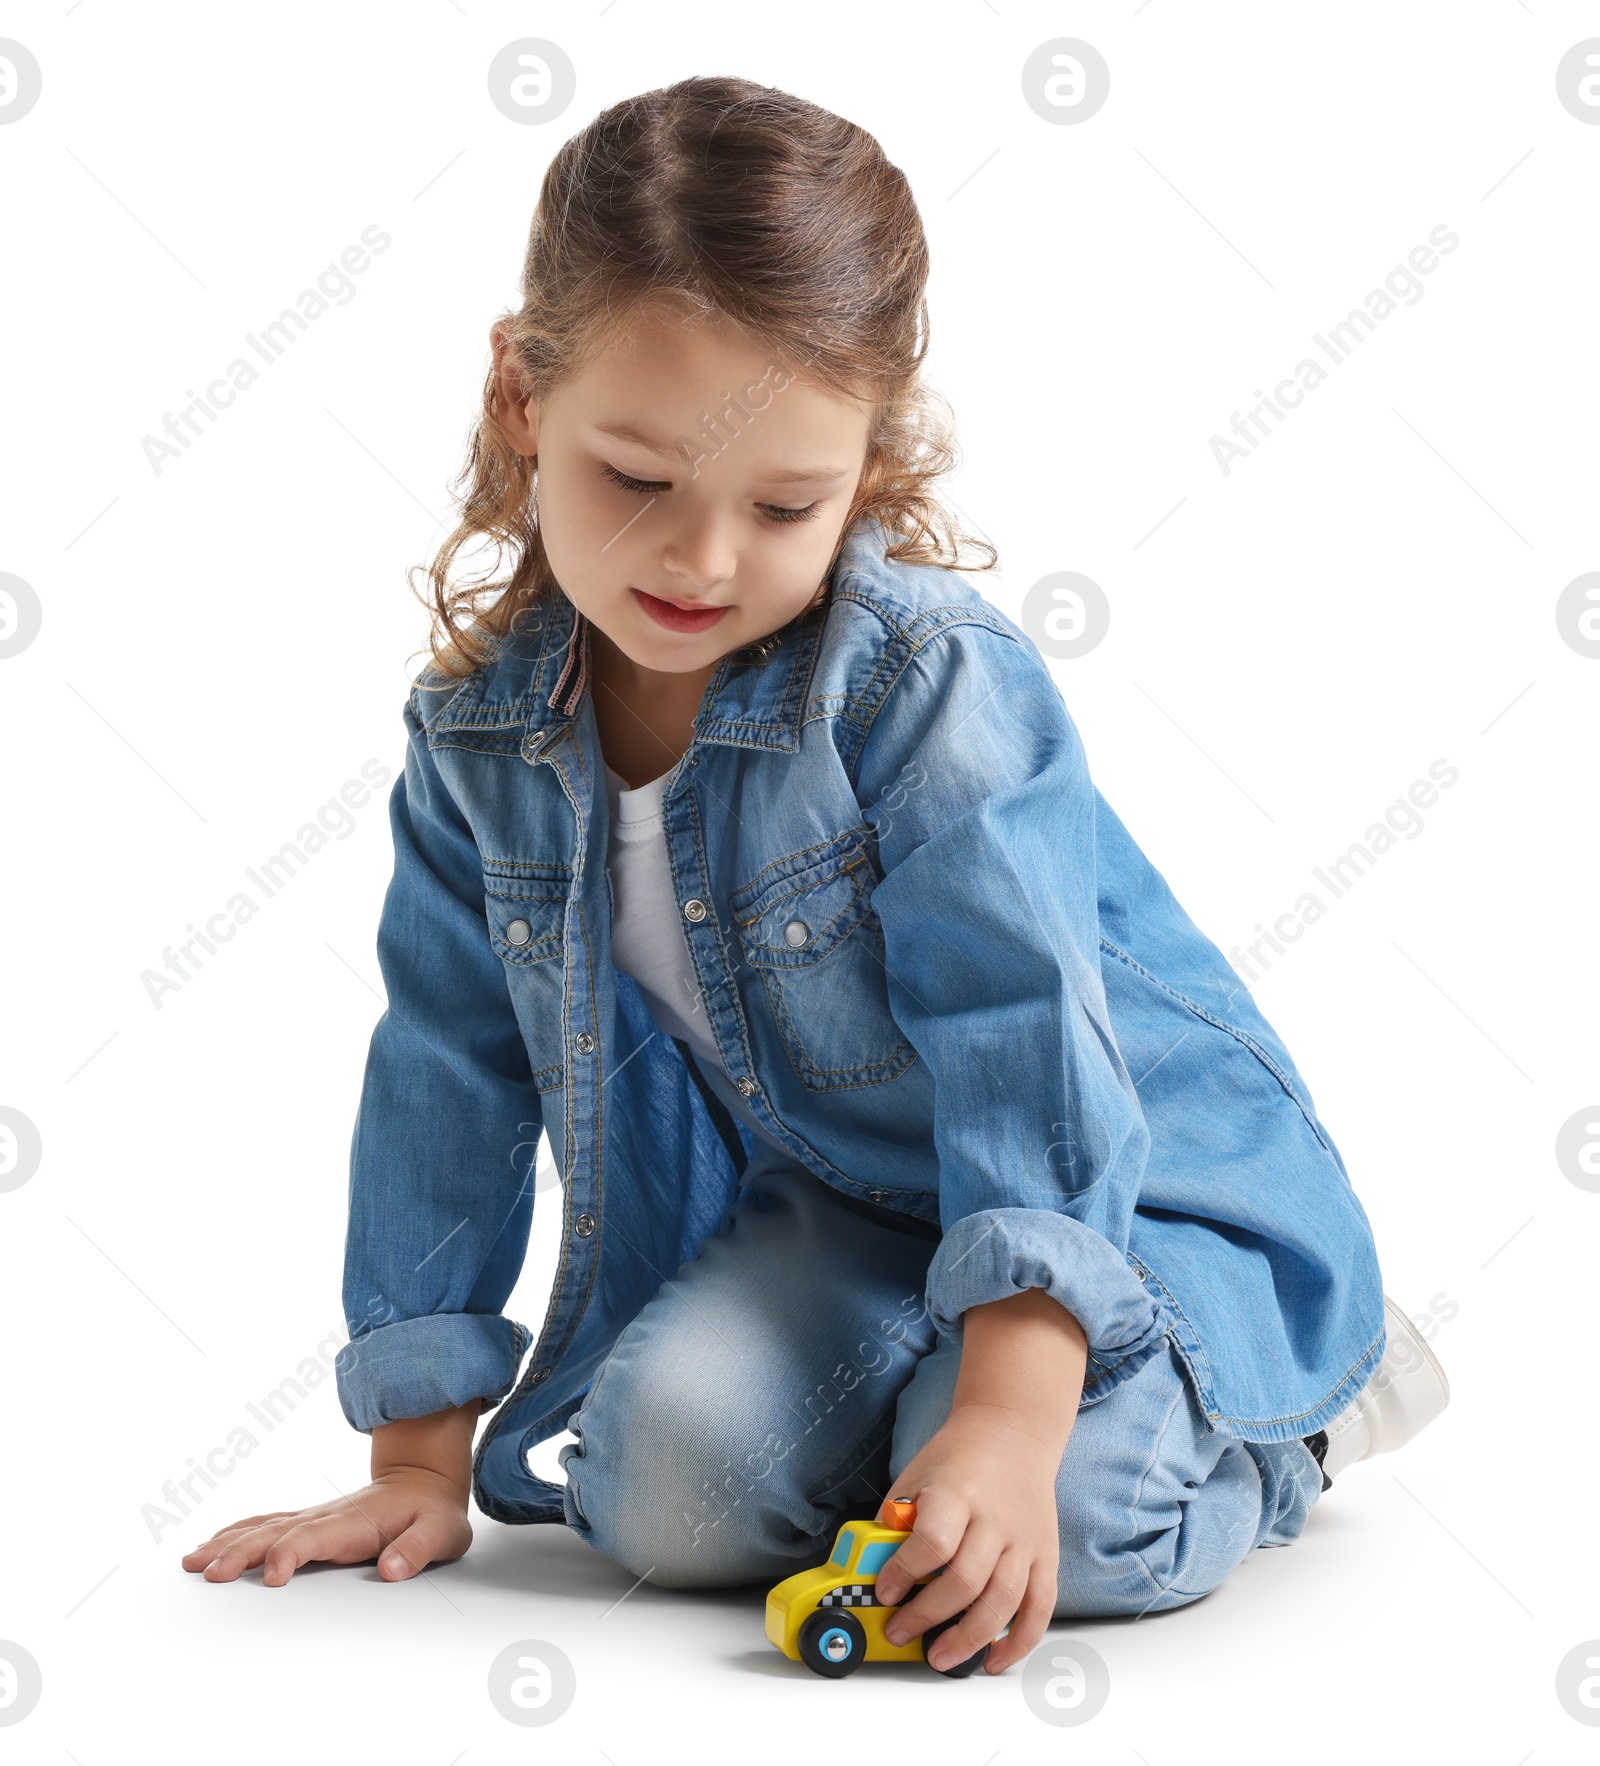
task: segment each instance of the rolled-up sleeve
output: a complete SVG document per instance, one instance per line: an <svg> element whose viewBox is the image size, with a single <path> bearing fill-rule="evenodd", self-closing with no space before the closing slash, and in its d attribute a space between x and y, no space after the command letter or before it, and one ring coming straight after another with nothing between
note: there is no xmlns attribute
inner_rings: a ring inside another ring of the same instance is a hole
<svg viewBox="0 0 1600 1766"><path fill-rule="evenodd" d="M1082 1325L1090 1351L1084 1393L1093 1399L1137 1369L1163 1340L1167 1323L1159 1304L1105 1236L1064 1213L1031 1207L983 1209L960 1217L944 1235L929 1267L926 1290L929 1315L939 1332L961 1341L963 1314L971 1308L1037 1287L1054 1297Z"/></svg>
<svg viewBox="0 0 1600 1766"><path fill-rule="evenodd" d="M1079 1321L1090 1344L1090 1389L1133 1371L1159 1343L1166 1327L1160 1303L1127 1260L1128 1235L1150 1141L1137 1094L1113 1035L1101 978L1093 787L1079 735L1037 650L1010 633L963 621L940 632L910 656L863 743L857 786L864 818L876 833L880 875L872 901L882 929L891 1010L933 1076L942 1240L929 1268L926 1300L937 1329L959 1339L965 1310L1036 1286L1050 1293Z"/></svg>
<svg viewBox="0 0 1600 1766"><path fill-rule="evenodd" d="M539 1098L501 964L488 936L481 855L436 763L412 704L406 704L407 762L389 797L395 864L380 916L377 952L388 1004L371 1037L352 1142L342 1297L351 1341L338 1360L338 1389L345 1416L357 1430L454 1407L479 1397L492 1406L511 1389L531 1334L502 1313L525 1256L532 1208L534 1160L542 1124Z"/></svg>

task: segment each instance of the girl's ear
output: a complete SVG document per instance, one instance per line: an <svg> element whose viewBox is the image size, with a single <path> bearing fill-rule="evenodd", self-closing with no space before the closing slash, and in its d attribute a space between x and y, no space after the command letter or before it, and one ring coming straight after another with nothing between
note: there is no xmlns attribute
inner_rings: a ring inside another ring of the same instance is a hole
<svg viewBox="0 0 1600 1766"><path fill-rule="evenodd" d="M491 341L494 354L496 381L496 416L502 430L516 452L526 456L536 456L538 451L538 423L537 410L523 376L514 345L502 327L497 323L491 330Z"/></svg>

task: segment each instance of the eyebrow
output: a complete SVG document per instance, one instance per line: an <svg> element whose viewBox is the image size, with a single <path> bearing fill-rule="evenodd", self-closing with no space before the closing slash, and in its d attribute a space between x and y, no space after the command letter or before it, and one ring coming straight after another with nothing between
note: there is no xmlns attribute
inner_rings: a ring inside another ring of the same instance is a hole
<svg viewBox="0 0 1600 1766"><path fill-rule="evenodd" d="M664 457L683 458L683 444L672 444L647 435L625 423L591 425L596 434L636 445L651 453ZM846 476L848 468L823 466L818 468L781 470L763 474L762 482L772 484L829 481Z"/></svg>

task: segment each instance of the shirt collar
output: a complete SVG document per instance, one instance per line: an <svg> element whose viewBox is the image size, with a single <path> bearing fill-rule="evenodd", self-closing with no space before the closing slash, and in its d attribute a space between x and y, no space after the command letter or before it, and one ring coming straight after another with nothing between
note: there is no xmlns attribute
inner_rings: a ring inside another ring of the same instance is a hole
<svg viewBox="0 0 1600 1766"><path fill-rule="evenodd" d="M693 725L700 741L792 751L798 748L800 716L831 599L831 587L821 602L764 639L724 656L711 680ZM552 740L558 728L573 722L592 683L591 642L592 622L562 593L551 607L546 623L545 640L535 667L535 694L527 733L548 730Z"/></svg>
<svg viewBox="0 0 1600 1766"><path fill-rule="evenodd" d="M463 682L424 675L417 688L452 689L446 699L430 709L425 697L417 703L432 740L502 752L518 748L526 760L573 723L591 686L590 623L563 593L521 611L510 633L498 639L496 657ZM834 592L845 577L873 577L882 571L887 535L875 518L863 518L842 539L829 572L829 593L822 602L764 639L723 657L709 684L693 726L698 741L796 752L803 711Z"/></svg>

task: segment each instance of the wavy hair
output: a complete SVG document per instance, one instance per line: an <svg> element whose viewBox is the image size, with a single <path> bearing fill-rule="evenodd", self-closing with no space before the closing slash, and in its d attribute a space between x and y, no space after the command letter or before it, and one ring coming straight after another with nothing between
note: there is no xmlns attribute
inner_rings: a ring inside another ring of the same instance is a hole
<svg viewBox="0 0 1600 1766"><path fill-rule="evenodd" d="M839 539L870 517L891 535L887 557L966 570L993 569L996 549L960 530L932 487L959 459L949 403L920 380L928 339L926 237L907 180L868 131L786 92L732 77L695 77L615 103L562 145L544 174L522 269L520 308L499 318L528 394L540 399L589 359L641 303L669 298L709 317L728 317L772 349L783 365L841 396L871 396L875 411L861 477ZM498 376L492 363L465 463L451 485L460 520L427 567L429 605L433 662L446 677L463 677L487 659L524 610L560 593L541 540L534 493L538 461L515 451L501 427ZM469 546L489 549L489 569L475 576L457 576L460 554ZM968 546L988 557L967 563Z"/></svg>

